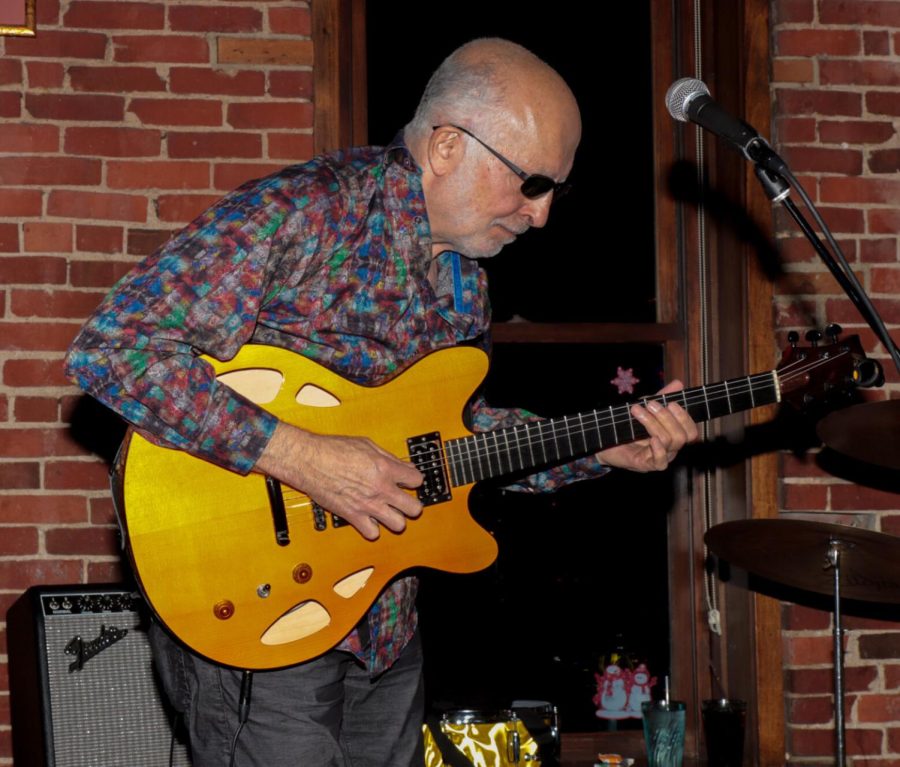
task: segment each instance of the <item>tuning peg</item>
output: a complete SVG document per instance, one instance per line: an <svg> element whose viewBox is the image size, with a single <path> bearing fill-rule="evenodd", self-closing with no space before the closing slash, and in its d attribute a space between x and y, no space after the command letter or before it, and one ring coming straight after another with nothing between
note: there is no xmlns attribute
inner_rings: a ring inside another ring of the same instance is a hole
<svg viewBox="0 0 900 767"><path fill-rule="evenodd" d="M800 337L798 332L794 330L789 332L787 337L788 341L793 348L796 348L798 342Z"/></svg>
<svg viewBox="0 0 900 767"><path fill-rule="evenodd" d="M843 331L843 329L839 324L835 323L831 323L825 328L825 333L832 343L836 343L838 340L840 335Z"/></svg>
<svg viewBox="0 0 900 767"><path fill-rule="evenodd" d="M815 329L810 329L805 335L805 339L814 347L816 347L823 337L821 332Z"/></svg>

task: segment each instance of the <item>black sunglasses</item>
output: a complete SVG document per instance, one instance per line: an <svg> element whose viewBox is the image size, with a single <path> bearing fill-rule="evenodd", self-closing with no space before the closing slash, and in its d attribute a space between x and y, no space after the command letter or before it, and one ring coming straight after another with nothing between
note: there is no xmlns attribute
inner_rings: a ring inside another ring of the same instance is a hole
<svg viewBox="0 0 900 767"><path fill-rule="evenodd" d="M449 126L470 136L504 164L522 180L520 190L523 196L529 199L536 199L552 191L554 200L561 198L571 190L571 184L567 182L557 182L544 175L527 173L483 141L470 131L460 126L451 124ZM433 130L437 130L440 126L433 126Z"/></svg>

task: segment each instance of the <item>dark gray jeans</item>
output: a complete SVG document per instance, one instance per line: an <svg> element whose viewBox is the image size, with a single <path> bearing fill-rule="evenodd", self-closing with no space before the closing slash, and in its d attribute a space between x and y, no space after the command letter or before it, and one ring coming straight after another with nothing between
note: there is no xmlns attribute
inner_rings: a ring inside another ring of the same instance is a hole
<svg viewBox="0 0 900 767"><path fill-rule="evenodd" d="M354 656L334 650L314 660L286 669L254 673L249 716L237 742L235 767L421 767L424 763L421 728L423 717L422 652L417 634L392 668L372 680ZM190 735L194 767L228 767L231 744L237 725L241 672L215 665L186 651L154 622L149 633L155 660L164 687L174 707L184 714Z"/></svg>

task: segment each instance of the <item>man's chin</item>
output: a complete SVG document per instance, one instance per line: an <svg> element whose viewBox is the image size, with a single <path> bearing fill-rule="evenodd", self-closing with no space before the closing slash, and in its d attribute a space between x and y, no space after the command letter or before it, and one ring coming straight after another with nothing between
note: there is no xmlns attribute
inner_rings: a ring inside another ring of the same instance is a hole
<svg viewBox="0 0 900 767"><path fill-rule="evenodd" d="M506 243L495 246L493 249L486 248L475 251L469 255L470 258L479 259L486 259L496 257L501 251Z"/></svg>
<svg viewBox="0 0 900 767"><path fill-rule="evenodd" d="M492 242L488 243L473 243L468 245L464 245L459 248L459 253L464 256L473 259L482 259L491 258L499 254L508 242Z"/></svg>
<svg viewBox="0 0 900 767"><path fill-rule="evenodd" d="M498 223L494 223L482 236L468 238L457 242L457 249L459 253L473 259L491 258L499 254L504 247L515 241L520 232L513 231Z"/></svg>

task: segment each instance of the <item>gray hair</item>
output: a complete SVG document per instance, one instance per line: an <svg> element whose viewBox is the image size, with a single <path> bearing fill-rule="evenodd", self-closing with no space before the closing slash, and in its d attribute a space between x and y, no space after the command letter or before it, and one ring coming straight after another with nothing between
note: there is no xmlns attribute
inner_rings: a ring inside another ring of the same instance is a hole
<svg viewBox="0 0 900 767"><path fill-rule="evenodd" d="M430 78L413 118L406 127L407 140L424 139L435 126L454 122L474 131L491 127L503 119L503 109L508 93L507 67L510 59L526 57L537 60L535 56L517 44L497 38L482 38L463 45L448 56Z"/></svg>

